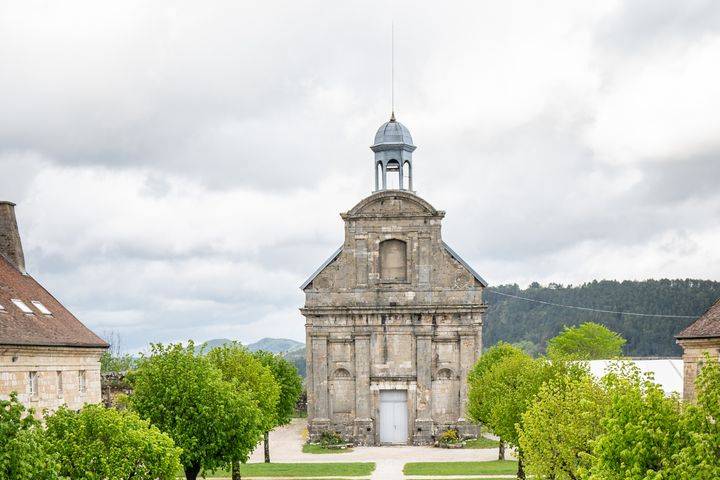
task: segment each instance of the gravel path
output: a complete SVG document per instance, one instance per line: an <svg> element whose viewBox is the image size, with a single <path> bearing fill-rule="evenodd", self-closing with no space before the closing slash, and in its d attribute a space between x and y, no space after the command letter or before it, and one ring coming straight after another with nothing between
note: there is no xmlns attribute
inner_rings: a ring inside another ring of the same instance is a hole
<svg viewBox="0 0 720 480"><path fill-rule="evenodd" d="M270 434L270 446L271 460L278 463L297 462L313 463L318 462L376 462L376 469L371 478L375 480L403 480L402 470L405 463L425 461L484 461L497 459L498 449L443 449L428 447L404 446L380 447L355 447L352 452L333 454L309 454L301 452L304 441L303 434L307 422L303 419L295 419L290 425L277 429ZM261 444L251 456L250 462L263 462L263 450Z"/></svg>

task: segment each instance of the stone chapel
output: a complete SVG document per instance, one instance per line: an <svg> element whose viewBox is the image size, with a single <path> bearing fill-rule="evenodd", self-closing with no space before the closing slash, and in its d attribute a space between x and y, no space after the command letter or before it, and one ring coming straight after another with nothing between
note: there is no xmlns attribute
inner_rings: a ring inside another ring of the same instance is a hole
<svg viewBox="0 0 720 480"><path fill-rule="evenodd" d="M407 128L393 116L378 129L373 146L375 191L341 216L345 225L345 242L302 286L306 299L301 312L306 318L308 426L311 439L317 439L323 431L339 432L347 441L362 445L431 444L436 435L449 428L457 428L462 436L477 435L477 427L466 420L467 394L467 374L481 353L483 314L486 308L481 295L487 282L442 240L441 223L445 214L417 195L413 189L413 153L416 147Z"/></svg>

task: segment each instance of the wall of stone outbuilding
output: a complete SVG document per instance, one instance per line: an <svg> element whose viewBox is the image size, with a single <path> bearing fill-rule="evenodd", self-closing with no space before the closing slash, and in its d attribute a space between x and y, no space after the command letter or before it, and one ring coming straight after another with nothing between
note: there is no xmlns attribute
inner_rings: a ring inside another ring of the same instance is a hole
<svg viewBox="0 0 720 480"><path fill-rule="evenodd" d="M683 348L684 379L683 392L683 400L693 403L696 399L696 380L706 360L706 353L711 359L720 360L720 338L711 338L709 339L695 339L679 340L678 342Z"/></svg>
<svg viewBox="0 0 720 480"><path fill-rule="evenodd" d="M46 409L53 411L63 404L72 409L80 409L85 403L101 403L100 357L103 349L52 347L20 347L0 345L0 398L8 399L12 391L17 392L19 400L28 407L35 409L37 415ZM30 372L38 372L38 392L34 395L30 395L29 378ZM85 371L86 391L80 391L79 376L80 371ZM62 375L62 392L58 391L58 375Z"/></svg>

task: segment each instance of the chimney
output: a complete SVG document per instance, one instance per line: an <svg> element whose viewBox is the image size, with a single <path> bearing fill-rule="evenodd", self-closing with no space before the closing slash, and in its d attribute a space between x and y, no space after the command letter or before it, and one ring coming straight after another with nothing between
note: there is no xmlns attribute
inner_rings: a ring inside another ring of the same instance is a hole
<svg viewBox="0 0 720 480"><path fill-rule="evenodd" d="M0 201L0 253L22 273L25 274L25 261L19 233L14 209L15 204L8 201Z"/></svg>

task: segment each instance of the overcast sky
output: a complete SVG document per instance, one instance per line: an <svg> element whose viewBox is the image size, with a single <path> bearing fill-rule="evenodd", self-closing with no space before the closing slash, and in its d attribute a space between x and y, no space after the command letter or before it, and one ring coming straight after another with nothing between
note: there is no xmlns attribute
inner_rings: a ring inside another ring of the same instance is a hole
<svg viewBox="0 0 720 480"><path fill-rule="evenodd" d="M253 1L197 2L3 0L0 5L0 198L15 201L29 271L97 333L118 331L127 349L138 350L149 342L226 337L249 342L266 336L305 339L299 285L343 241L340 214L372 191L372 136L390 114L390 25L394 17L396 38L396 113L415 138L414 185L418 194L446 213L443 238L492 284L542 282L580 283L594 279L720 278L720 3L715 0L384 2Z"/></svg>

